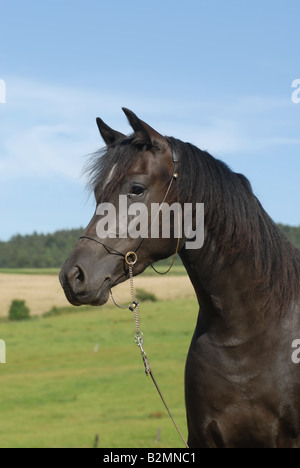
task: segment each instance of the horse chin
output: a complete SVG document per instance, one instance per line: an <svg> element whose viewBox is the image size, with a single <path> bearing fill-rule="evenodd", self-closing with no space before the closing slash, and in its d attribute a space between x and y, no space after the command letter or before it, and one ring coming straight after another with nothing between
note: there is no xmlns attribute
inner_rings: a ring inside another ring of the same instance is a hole
<svg viewBox="0 0 300 468"><path fill-rule="evenodd" d="M102 306L108 302L110 289L111 285L109 279L105 279L99 289L94 289L90 291L85 291L82 293L75 293L70 287L68 283L62 283L63 288L68 302L74 306L88 305L95 306Z"/></svg>
<svg viewBox="0 0 300 468"><path fill-rule="evenodd" d="M108 299L109 299L110 287L110 282L109 280L105 280L98 291L89 304L93 306L102 306L107 303Z"/></svg>

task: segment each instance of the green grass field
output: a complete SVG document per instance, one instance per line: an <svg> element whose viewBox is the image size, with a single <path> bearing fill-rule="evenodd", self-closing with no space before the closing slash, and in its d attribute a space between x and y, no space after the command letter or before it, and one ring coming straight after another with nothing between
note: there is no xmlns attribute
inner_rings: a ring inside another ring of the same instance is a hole
<svg viewBox="0 0 300 468"><path fill-rule="evenodd" d="M60 268L0 268L0 273L7 274L16 274L37 275L54 275L59 276ZM175 276L179 276L187 274L185 269L183 265L179 264L180 265L174 265L168 274ZM148 276L155 276L158 274L149 266L141 275ZM158 271L162 272L166 271L169 265L167 264L157 264L156 267Z"/></svg>
<svg viewBox="0 0 300 468"><path fill-rule="evenodd" d="M135 326L132 315L128 310L122 311L110 306L102 308L73 308L75 312L48 318L37 318L23 322L0 322L0 338L6 342L6 364L0 364L0 447L40 447L93 447L96 433L99 437L99 448L127 447L131 448L142 447L153 448L184 447L172 424L150 378L145 376L144 369L139 350L134 342ZM186 425L184 399L184 365L197 314L196 299L141 304L141 328L144 333L144 347L147 352L153 372L181 430L186 435Z"/></svg>

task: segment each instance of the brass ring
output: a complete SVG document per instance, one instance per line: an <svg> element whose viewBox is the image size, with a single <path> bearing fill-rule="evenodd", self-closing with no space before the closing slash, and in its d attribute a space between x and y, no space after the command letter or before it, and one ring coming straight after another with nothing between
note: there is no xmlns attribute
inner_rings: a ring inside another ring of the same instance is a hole
<svg viewBox="0 0 300 468"><path fill-rule="evenodd" d="M135 252L131 251L129 251L125 256L125 261L129 266L133 266L137 261L137 254ZM131 261L129 261L129 257L130 257L133 256L133 260Z"/></svg>

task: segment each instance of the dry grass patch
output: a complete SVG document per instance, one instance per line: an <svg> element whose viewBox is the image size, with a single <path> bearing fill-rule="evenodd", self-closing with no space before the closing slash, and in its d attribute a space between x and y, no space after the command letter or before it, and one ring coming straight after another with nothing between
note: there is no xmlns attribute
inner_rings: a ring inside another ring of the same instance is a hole
<svg viewBox="0 0 300 468"><path fill-rule="evenodd" d="M11 301L15 299L21 299L26 301L32 315L37 315L46 312L54 306L61 307L69 305L59 282L58 276L52 275L3 274L0 274L0 287L1 293L0 316L7 316ZM153 277L141 276L134 279L135 288L141 288L154 294L159 299L172 299L193 297L194 293L191 283L187 275L183 276L159 276ZM113 290L114 296L117 301L122 303L130 301L130 296L129 281L119 285Z"/></svg>

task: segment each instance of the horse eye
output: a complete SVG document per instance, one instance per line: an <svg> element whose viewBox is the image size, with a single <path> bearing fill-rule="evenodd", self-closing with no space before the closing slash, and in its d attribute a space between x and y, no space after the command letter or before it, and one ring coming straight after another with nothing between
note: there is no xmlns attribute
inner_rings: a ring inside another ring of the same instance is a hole
<svg viewBox="0 0 300 468"><path fill-rule="evenodd" d="M130 194L135 195L141 195L144 191L145 190L143 186L139 185L133 185L131 189L131 190Z"/></svg>

